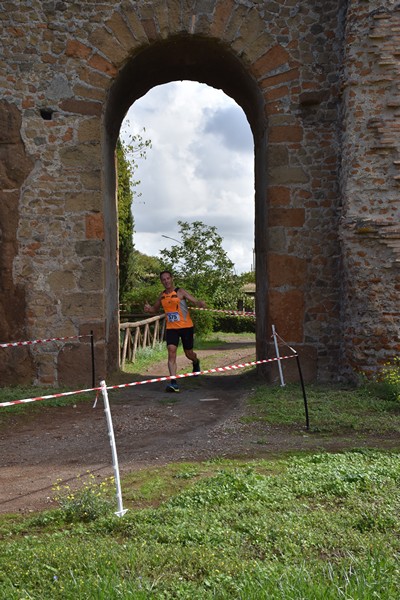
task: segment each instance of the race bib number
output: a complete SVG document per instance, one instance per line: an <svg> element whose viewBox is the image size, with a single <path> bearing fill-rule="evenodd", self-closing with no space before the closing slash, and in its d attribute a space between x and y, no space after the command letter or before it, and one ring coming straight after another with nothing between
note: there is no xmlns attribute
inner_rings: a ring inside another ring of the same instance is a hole
<svg viewBox="0 0 400 600"><path fill-rule="evenodd" d="M170 323L171 321L171 323L180 321L180 317L178 312L170 312L168 313L167 314L167 318Z"/></svg>

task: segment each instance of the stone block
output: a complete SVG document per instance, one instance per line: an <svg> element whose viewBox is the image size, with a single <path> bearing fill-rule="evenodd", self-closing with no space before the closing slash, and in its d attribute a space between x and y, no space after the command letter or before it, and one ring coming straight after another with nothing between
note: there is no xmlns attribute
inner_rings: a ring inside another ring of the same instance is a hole
<svg viewBox="0 0 400 600"><path fill-rule="evenodd" d="M148 43L148 39L142 23L134 7L135 6L128 6L124 5L122 12L136 40L141 43Z"/></svg>
<svg viewBox="0 0 400 600"><path fill-rule="evenodd" d="M75 343L77 344L65 344L58 354L57 361L58 380L60 385L69 385L76 389L80 389L81 387L92 388L92 364L91 347L87 344Z"/></svg>
<svg viewBox="0 0 400 600"><path fill-rule="evenodd" d="M56 298L60 298L64 291L74 291L76 288L76 282L74 273L70 271L54 271L47 276L47 282L50 288L50 292L53 293Z"/></svg>
<svg viewBox="0 0 400 600"><path fill-rule="evenodd" d="M256 40L264 33L265 29L265 22L261 17L259 12L256 7L248 11L245 18L240 25L239 30L239 34L240 38L246 46L251 46L255 40ZM236 48L237 41L236 39L233 45Z"/></svg>
<svg viewBox="0 0 400 600"><path fill-rule="evenodd" d="M109 61L104 58L98 54L95 54L89 59L87 64L94 69L98 70L98 71L102 72L110 77L114 77L117 75L118 71L117 67Z"/></svg>
<svg viewBox="0 0 400 600"><path fill-rule="evenodd" d="M99 340L104 340L106 332L105 322L97 319L92 321L81 323L79 326L79 335L88 336L93 332L94 343L101 341ZM89 336L86 343L91 343Z"/></svg>
<svg viewBox="0 0 400 600"><path fill-rule="evenodd" d="M261 88L267 98L270 89L276 86L282 86L282 84L294 81L297 82L300 76L299 68L289 68L283 71L278 74L273 75L269 75L261 79Z"/></svg>
<svg viewBox="0 0 400 600"><path fill-rule="evenodd" d="M21 141L19 144L6 144L0 145L0 185L2 190L12 190L21 186L30 170L32 169L33 165L32 159L26 155L25 149Z"/></svg>
<svg viewBox="0 0 400 600"><path fill-rule="evenodd" d="M306 172L300 167L294 167L285 166L281 167L271 167L268 171L269 177L269 181L270 185L275 186L293 184L299 184L308 183L309 178Z"/></svg>
<svg viewBox="0 0 400 600"><path fill-rule="evenodd" d="M90 190L94 192L99 192L101 189L101 178L100 163L96 166L99 168L94 168L88 171L84 171L79 174L82 186L86 191Z"/></svg>
<svg viewBox="0 0 400 600"><path fill-rule="evenodd" d="M270 167L274 168L275 167L283 167L281 166L287 167L289 162L289 153L288 149L286 145L272 145L272 143L269 147L268 163Z"/></svg>
<svg viewBox="0 0 400 600"><path fill-rule="evenodd" d="M108 59L110 64L115 65L121 64L126 58L127 54L126 50L119 43L115 36L109 32L102 26L89 34L89 41L100 53L105 55Z"/></svg>
<svg viewBox="0 0 400 600"><path fill-rule="evenodd" d="M79 83L79 84L75 85L73 89L73 94L81 99L87 100L91 100L104 102L106 98L106 90L97 88Z"/></svg>
<svg viewBox="0 0 400 600"><path fill-rule="evenodd" d="M155 41L158 37L158 33L157 29L156 24L153 18L149 19L142 20L142 25L147 37L150 42Z"/></svg>
<svg viewBox="0 0 400 600"><path fill-rule="evenodd" d="M61 305L62 315L65 317L92 319L98 318L104 314L104 295L102 291L100 292L93 292L85 293L81 292L64 294L61 300Z"/></svg>
<svg viewBox="0 0 400 600"><path fill-rule="evenodd" d="M82 265L81 274L78 282L80 289L84 292L91 291L103 288L104 284L104 280L103 261L101 258L90 258L82 261Z"/></svg>
<svg viewBox="0 0 400 600"><path fill-rule="evenodd" d="M298 354L303 379L305 383L314 383L318 375L318 356L317 351L314 347L309 345L297 344L294 349ZM284 383L298 383L297 394L298 400L303 408L304 404L300 382L300 377L297 360L292 358L281 361ZM280 377L278 365L274 362L269 365L269 381L276 385L280 385ZM310 425L313 426L313 416L308 405ZM272 357L276 355L275 348L271 347L269 355ZM281 349L280 356L293 354L285 348L285 354ZM305 415L305 408L304 411L303 423L306 424Z"/></svg>
<svg viewBox="0 0 400 600"><path fill-rule="evenodd" d="M99 102L83 100L72 99L66 99L60 102L60 108L64 111L76 114L91 116L100 116L102 111L102 104Z"/></svg>
<svg viewBox="0 0 400 600"><path fill-rule="evenodd" d="M267 198L270 206L286 206L290 204L291 196L291 192L290 188L283 186L272 186L268 188L267 194Z"/></svg>
<svg viewBox="0 0 400 600"><path fill-rule="evenodd" d="M37 370L30 352L29 348L25 347L15 347L7 355L3 350L3 355L0 364L0 378L2 386L15 386L17 382L20 385L26 385L30 386L35 379ZM23 335L11 338L7 336L5 338L2 334L1 339L7 341L16 341L25 339Z"/></svg>
<svg viewBox="0 0 400 600"><path fill-rule="evenodd" d="M307 271L307 260L296 256L278 254L270 252L268 256L268 270L269 286L272 288L276 288L284 286L299 288L305 287L307 283L306 279Z"/></svg>
<svg viewBox="0 0 400 600"><path fill-rule="evenodd" d="M104 72L100 72L96 70L85 65L85 67L78 70L77 74L80 81L89 85L103 90L108 88L110 81L110 75Z"/></svg>
<svg viewBox="0 0 400 600"><path fill-rule="evenodd" d="M229 39L231 43L239 38L239 32L240 28L243 23L247 18L249 11L248 7L242 4L236 3L236 4L227 23L225 27L224 35L224 39Z"/></svg>
<svg viewBox="0 0 400 600"><path fill-rule="evenodd" d="M270 226L268 229L268 244L270 251L278 253L286 253L288 248L286 230L284 227L276 227L278 226L272 227Z"/></svg>
<svg viewBox="0 0 400 600"><path fill-rule="evenodd" d="M74 192L65 194L65 211L74 213L96 211L100 211L102 207L102 198L100 193L96 193L84 192L78 193Z"/></svg>
<svg viewBox="0 0 400 600"><path fill-rule="evenodd" d="M90 143L98 143L100 139L101 135L101 120L93 116L92 118L81 120L77 128L77 139L79 144Z"/></svg>
<svg viewBox="0 0 400 600"><path fill-rule="evenodd" d="M21 136L20 132L21 124L21 115L16 105L1 99L0 104L0 144L17 144L21 142Z"/></svg>
<svg viewBox="0 0 400 600"><path fill-rule="evenodd" d="M126 52L130 53L134 45L134 38L131 31L128 26L121 13L116 11L112 14L111 18L107 21L106 25L112 32L113 37L117 39L120 45L124 48Z"/></svg>
<svg viewBox="0 0 400 600"><path fill-rule="evenodd" d="M279 208L275 207L269 209L269 226L274 227L278 226L289 227L303 227L305 220L305 210L302 208Z"/></svg>
<svg viewBox="0 0 400 600"><path fill-rule="evenodd" d="M75 247L76 254L80 257L90 257L99 256L99 257L103 256L104 250L104 243L101 241L92 239L90 240L84 240L76 242Z"/></svg>
<svg viewBox="0 0 400 600"><path fill-rule="evenodd" d="M261 78L266 76L270 72L275 70L280 67L287 64L290 60L290 56L286 50L280 45L275 45L266 52L253 64L253 70L257 78Z"/></svg>
<svg viewBox="0 0 400 600"><path fill-rule="evenodd" d="M302 126L297 125L284 125L282 126L274 126L270 128L268 138L270 144L276 143L301 142L304 134Z"/></svg>
<svg viewBox="0 0 400 600"><path fill-rule="evenodd" d="M4 244L10 244L16 242L16 233L20 218L19 213L19 190L15 190L7 193L3 191L0 191L0 241ZM1 262L1 255L0 260Z"/></svg>
<svg viewBox="0 0 400 600"><path fill-rule="evenodd" d="M269 331L274 323L276 330L283 339L289 343L303 343L303 330L304 308L305 304L304 297L304 293L300 290L279 291L275 290L270 290L269 295L269 305L270 311L269 320Z"/></svg>
<svg viewBox="0 0 400 600"><path fill-rule="evenodd" d="M104 219L102 213L93 213L86 215L85 219L86 225L86 239L95 239L104 240Z"/></svg>
<svg viewBox="0 0 400 600"><path fill-rule="evenodd" d="M245 57L248 64L251 65L255 63L265 52L266 48L271 48L276 42L275 37L272 32L267 29L256 39L249 45L245 47L242 53ZM250 65L250 69L252 73L252 68Z"/></svg>
<svg viewBox="0 0 400 600"><path fill-rule="evenodd" d="M81 59L87 59L92 53L92 49L78 40L69 39L67 41L65 53L67 56L76 58Z"/></svg>
<svg viewBox="0 0 400 600"><path fill-rule="evenodd" d="M98 168L101 163L100 146L91 144L82 144L63 148L60 151L60 158L63 168L67 169L84 170L90 170Z"/></svg>
<svg viewBox="0 0 400 600"><path fill-rule="evenodd" d="M216 5L212 22L210 26L210 34L218 38L219 37L224 38L224 32L233 10L235 6L235 0L218 0Z"/></svg>

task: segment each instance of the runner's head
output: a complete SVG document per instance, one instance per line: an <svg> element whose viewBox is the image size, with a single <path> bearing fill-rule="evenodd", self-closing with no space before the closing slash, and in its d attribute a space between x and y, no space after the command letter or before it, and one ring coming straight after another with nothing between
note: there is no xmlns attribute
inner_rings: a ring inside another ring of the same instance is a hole
<svg viewBox="0 0 400 600"><path fill-rule="evenodd" d="M166 290L171 289L173 286L173 277L170 271L162 271L160 274L160 278L161 282Z"/></svg>

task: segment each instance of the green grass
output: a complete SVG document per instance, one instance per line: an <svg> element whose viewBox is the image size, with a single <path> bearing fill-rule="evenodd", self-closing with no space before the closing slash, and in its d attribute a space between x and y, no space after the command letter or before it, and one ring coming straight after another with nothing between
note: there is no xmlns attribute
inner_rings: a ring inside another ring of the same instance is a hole
<svg viewBox="0 0 400 600"><path fill-rule="evenodd" d="M250 347L255 341L255 335L251 333L239 333L231 334L223 332L215 332L207 336L196 338L195 347L200 350L205 349L209 349L218 346L224 345L226 344L229 348L229 343L233 340L236 342L246 342L249 340L253 340L249 344Z"/></svg>
<svg viewBox="0 0 400 600"><path fill-rule="evenodd" d="M93 401L94 397L93 393L87 393L77 394L44 400L36 401L24 404L19 404L0 408L0 425L8 422L10 416L26 413L32 414L40 410L42 405L54 407L72 405L80 402ZM71 388L60 388L37 386L13 386L11 387L4 387L0 388L0 403L18 400L34 398L66 392L73 391Z"/></svg>
<svg viewBox="0 0 400 600"><path fill-rule="evenodd" d="M126 362L124 368L125 373L141 373L155 363L167 360L167 351L165 342L155 344L154 348L149 347L138 349L134 363ZM217 332L205 337L196 337L195 344L195 350L208 350L225 344L229 347L228 343L232 340L232 334L228 334L221 332ZM254 338L254 335L247 333L241 333L239 334L234 334L234 338L239 342ZM181 344L178 348L178 355L183 355L183 350Z"/></svg>
<svg viewBox="0 0 400 600"><path fill-rule="evenodd" d="M397 599L400 588L400 503L398 489L400 482L400 462L397 454L373 451L321 454L275 461L211 461L207 463L176 465L149 471L140 481L123 480L131 509L120 519L111 513L89 522L67 520L59 509L26 518L3 518L0 522L0 597L9 599L48 598L95 598L111 600L115 598L278 599ZM140 509L132 507L140 496L156 505Z"/></svg>
<svg viewBox="0 0 400 600"><path fill-rule="evenodd" d="M157 343L154 348L149 347L145 348L139 348L137 351L134 363L126 362L124 366L124 371L127 373L140 373L144 371L153 364L167 359L167 351L165 343Z"/></svg>
<svg viewBox="0 0 400 600"><path fill-rule="evenodd" d="M337 453L320 452L253 460L227 460L219 457L200 463L177 463L145 469L127 474L122 480L123 505L129 511L119 519L114 513L116 507L115 490L98 482L91 488L90 482L72 493L66 488L57 508L32 515L0 515L0 597L9 600L113 599L280 600L397 600L400 596L400 459L398 451L386 452L370 448ZM377 445L389 436L400 439L400 403L366 381L360 388L344 389L333 386L306 386L311 428L309 435L317 434L333 440L344 434L357 441L365 434L374 434ZM251 400L251 420L259 420L283 431L287 428L304 433L304 408L300 385L272 386L256 384ZM0 390L0 402L17 391ZM36 410L31 403L22 410Z"/></svg>
<svg viewBox="0 0 400 600"><path fill-rule="evenodd" d="M392 400L377 397L373 392L374 387L366 383L361 388L345 389L334 386L322 386L310 385L306 386L307 401L310 419L310 431L324 433L328 435L356 432L360 433L364 432L373 433L384 436L387 432L400 433L400 403ZM252 396L251 402L257 409L257 414L247 418L247 421L259 420L274 425L298 425L304 423L305 413L304 404L300 386L293 384L282 387L273 387L259 386Z"/></svg>

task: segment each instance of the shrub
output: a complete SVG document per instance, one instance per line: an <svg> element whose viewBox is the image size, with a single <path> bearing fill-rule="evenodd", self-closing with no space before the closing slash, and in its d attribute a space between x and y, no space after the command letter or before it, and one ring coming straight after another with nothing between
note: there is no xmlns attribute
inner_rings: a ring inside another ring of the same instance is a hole
<svg viewBox="0 0 400 600"><path fill-rule="evenodd" d="M214 331L220 331L228 333L242 333L246 332L255 333L256 322L254 318L231 316L216 316L214 323Z"/></svg>
<svg viewBox="0 0 400 600"><path fill-rule="evenodd" d="M400 401L400 358L396 356L392 363L387 363L375 378L374 377L373 385L375 393L380 397L386 400Z"/></svg>
<svg viewBox="0 0 400 600"><path fill-rule="evenodd" d="M193 321L195 333L201 337L207 336L208 334L212 333L213 329L214 317L212 313L207 311L191 310L190 314Z"/></svg>

